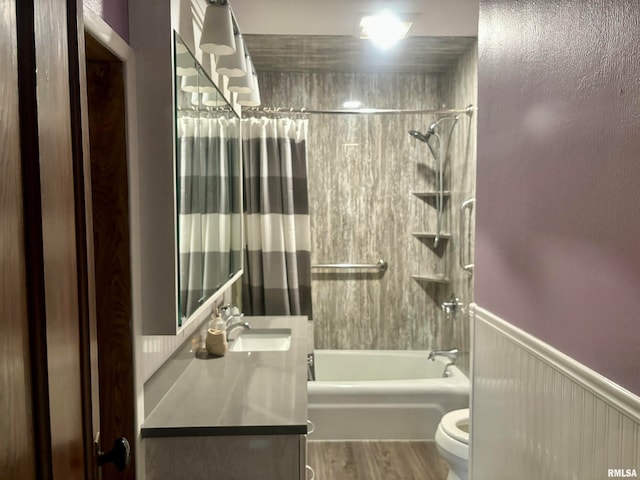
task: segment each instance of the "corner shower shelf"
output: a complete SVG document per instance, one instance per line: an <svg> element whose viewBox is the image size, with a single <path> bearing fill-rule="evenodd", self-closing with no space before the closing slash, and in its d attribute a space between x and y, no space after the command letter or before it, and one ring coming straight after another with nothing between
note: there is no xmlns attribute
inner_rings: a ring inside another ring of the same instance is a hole
<svg viewBox="0 0 640 480"><path fill-rule="evenodd" d="M434 191L427 191L423 192L411 192L412 194L413 195L423 200L425 200L438 197L439 193L440 192ZM450 197L452 192L448 191L443 191L443 198L446 199Z"/></svg>
<svg viewBox="0 0 640 480"><path fill-rule="evenodd" d="M416 238L421 239L435 239L437 233L433 232L414 232L412 233ZM441 233L440 235L440 239L443 240L448 240L452 237L450 233Z"/></svg>
<svg viewBox="0 0 640 480"><path fill-rule="evenodd" d="M429 274L427 275L412 275L411 278L419 282L435 283L442 284L446 284L450 283L450 279L446 275L438 274Z"/></svg>

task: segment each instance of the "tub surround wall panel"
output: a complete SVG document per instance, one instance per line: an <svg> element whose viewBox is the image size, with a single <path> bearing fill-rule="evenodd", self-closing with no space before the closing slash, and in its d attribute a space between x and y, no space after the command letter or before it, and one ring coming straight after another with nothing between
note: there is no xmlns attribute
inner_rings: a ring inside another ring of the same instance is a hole
<svg viewBox="0 0 640 480"><path fill-rule="evenodd" d="M474 301L473 288L473 276L465 272L460 265L460 242L464 242L465 252L474 251L474 223L473 214L467 229L472 234L467 238L461 239L458 234L458 227L460 219L460 206L467 200L475 197L477 122L478 111L470 115L461 115L455 129L447 159L449 184L451 196L448 201L451 229L454 236L448 241L447 254L448 275L451 280L446 296L453 294L464 303L464 310L445 318L444 322L451 321L453 330L451 347L457 347L461 351L457 364L468 376L469 373L470 326L468 312L469 305ZM451 108L458 108L477 104L477 42L474 42L462 56L454 67L443 79L444 96ZM473 258L469 259L468 253L465 253L465 262L473 262ZM465 219L470 214L465 213Z"/></svg>
<svg viewBox="0 0 640 480"><path fill-rule="evenodd" d="M537 480L543 478L584 479L609 478L608 469L634 469L640 473L640 398L548 345L488 311L478 307L471 312L474 323L473 358L474 373L472 403L472 473L475 480L489 480L513 478Z"/></svg>
<svg viewBox="0 0 640 480"><path fill-rule="evenodd" d="M416 191L433 189L435 184L434 162L426 145L409 137L408 130L426 130L436 117L431 115L349 116L325 115L309 115L308 168L312 241L312 263L374 263L383 257L390 266L384 276L373 273L313 273L312 286L316 348L351 349L429 349L450 346L451 322L445 324L435 298L441 301L443 287L417 284L410 274L445 273L445 261L411 233L435 228L435 209L410 193ZM259 73L263 106L298 107L325 109L340 109L344 101L354 99L361 101L364 107L425 109L441 107L441 75Z"/></svg>
<svg viewBox="0 0 640 480"><path fill-rule="evenodd" d="M479 46L479 111L476 300L485 307L639 395L640 391L640 335L637 302L640 268L639 243L640 121L638 101L640 69L640 44L638 40L640 5L636 0L605 2L594 0L546 0L531 2L481 0Z"/></svg>

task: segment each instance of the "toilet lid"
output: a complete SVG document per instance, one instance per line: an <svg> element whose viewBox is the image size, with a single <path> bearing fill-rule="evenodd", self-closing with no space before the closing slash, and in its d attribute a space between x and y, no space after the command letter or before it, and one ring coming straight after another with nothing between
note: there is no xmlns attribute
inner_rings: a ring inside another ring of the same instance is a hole
<svg viewBox="0 0 640 480"><path fill-rule="evenodd" d="M441 421L441 425L444 432L449 436L460 442L467 444L469 443L469 409L455 410L444 415Z"/></svg>

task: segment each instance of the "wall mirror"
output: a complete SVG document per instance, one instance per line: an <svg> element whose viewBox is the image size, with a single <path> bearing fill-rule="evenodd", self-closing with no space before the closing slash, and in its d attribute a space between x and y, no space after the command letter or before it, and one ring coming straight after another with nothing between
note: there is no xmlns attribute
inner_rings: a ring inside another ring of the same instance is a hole
<svg viewBox="0 0 640 480"><path fill-rule="evenodd" d="M242 169L239 118L179 36L174 32L175 72L176 180L178 288L178 327L182 326L201 309L205 309L216 297L242 274Z"/></svg>

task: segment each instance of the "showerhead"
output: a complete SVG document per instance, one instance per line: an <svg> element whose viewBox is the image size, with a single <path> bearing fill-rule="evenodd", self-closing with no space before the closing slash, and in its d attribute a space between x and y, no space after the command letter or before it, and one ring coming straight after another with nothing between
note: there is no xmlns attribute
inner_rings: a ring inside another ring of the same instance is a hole
<svg viewBox="0 0 640 480"><path fill-rule="evenodd" d="M448 116L442 117L433 122L430 126L428 130L424 133L414 130L410 130L409 133L411 136L419 140L428 144L431 136L436 135L436 137L439 141L439 137L436 134L436 129L442 121L446 120L450 120L457 121L459 116L455 115L456 116Z"/></svg>
<svg viewBox="0 0 640 480"><path fill-rule="evenodd" d="M423 142L428 143L430 138L435 132L433 129L433 124L426 133L424 133L414 130L410 130L408 133L413 137Z"/></svg>

